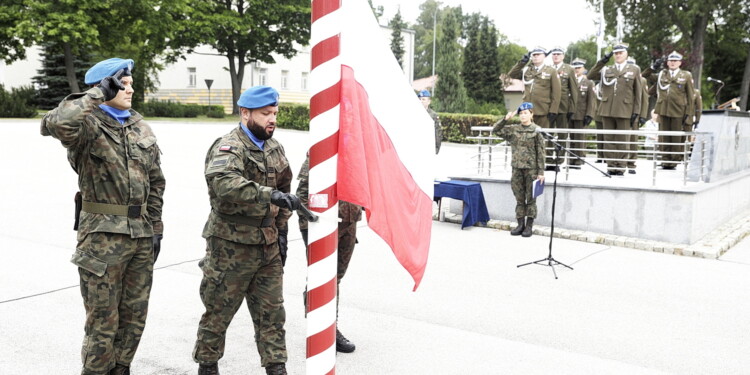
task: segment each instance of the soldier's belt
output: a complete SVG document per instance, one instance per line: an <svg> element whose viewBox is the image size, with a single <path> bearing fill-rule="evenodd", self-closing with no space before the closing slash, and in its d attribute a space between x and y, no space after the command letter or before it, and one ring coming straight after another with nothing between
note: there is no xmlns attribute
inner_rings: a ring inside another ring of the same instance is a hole
<svg viewBox="0 0 750 375"><path fill-rule="evenodd" d="M147 213L147 205L136 205L132 206L102 203L82 201L82 211L90 213L122 216L126 216L132 218L137 218Z"/></svg>
<svg viewBox="0 0 750 375"><path fill-rule="evenodd" d="M274 218L272 217L262 217L264 218L251 217L240 215L232 215L224 214L214 211L217 216L228 221L241 224L244 224L256 227L269 227L273 224Z"/></svg>

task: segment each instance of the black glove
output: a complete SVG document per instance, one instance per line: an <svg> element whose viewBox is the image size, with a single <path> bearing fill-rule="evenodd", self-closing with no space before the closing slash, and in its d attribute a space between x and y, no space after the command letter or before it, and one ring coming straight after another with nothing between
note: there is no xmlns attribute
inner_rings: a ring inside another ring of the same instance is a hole
<svg viewBox="0 0 750 375"><path fill-rule="evenodd" d="M116 97L116 96L120 90L125 90L125 87L121 84L121 79L125 74L125 69L120 69L114 76L110 76L106 77L100 82L99 86L104 95L104 100L107 101L111 100Z"/></svg>
<svg viewBox="0 0 750 375"><path fill-rule="evenodd" d="M568 112L566 117L568 122L570 122L572 117L573 117L574 113L570 112Z"/></svg>
<svg viewBox="0 0 750 375"><path fill-rule="evenodd" d="M284 193L275 189L271 194L271 203L282 208L286 208L291 210L295 210L299 209L301 204L299 198L292 194Z"/></svg>
<svg viewBox="0 0 750 375"><path fill-rule="evenodd" d="M526 62L527 64L530 58L530 55L527 51L527 53L523 55L520 61L525 64Z"/></svg>
<svg viewBox="0 0 750 375"><path fill-rule="evenodd" d="M697 129L698 127L699 121L695 121L693 124L693 129Z"/></svg>
<svg viewBox="0 0 750 375"><path fill-rule="evenodd" d="M647 119L643 117L640 117L639 119L639 123L640 125L644 125L646 123Z"/></svg>
<svg viewBox="0 0 750 375"><path fill-rule="evenodd" d="M589 126L589 125L593 119L592 118L591 116L586 115L583 120L584 126Z"/></svg>
<svg viewBox="0 0 750 375"><path fill-rule="evenodd" d="M558 115L557 113L548 113L548 117L550 124L553 124L555 121Z"/></svg>
<svg viewBox="0 0 750 375"><path fill-rule="evenodd" d="M599 61L598 63L602 64L606 64L610 59L613 54L613 52L608 52L610 53L605 54Z"/></svg>
<svg viewBox="0 0 750 375"><path fill-rule="evenodd" d="M663 63L663 59L661 58L657 58L651 66L652 70L657 71L660 69Z"/></svg>
<svg viewBox="0 0 750 375"><path fill-rule="evenodd" d="M682 124L684 125L688 125L687 124L688 115L684 115L682 120Z"/></svg>
<svg viewBox="0 0 750 375"><path fill-rule="evenodd" d="M637 120L639 116L639 114L635 114L635 113L631 115L630 122L631 128L633 127Z"/></svg>
<svg viewBox="0 0 750 375"><path fill-rule="evenodd" d="M282 263L282 267L284 266L287 258L288 242L288 228L283 229L278 229L278 245Z"/></svg>
<svg viewBox="0 0 750 375"><path fill-rule="evenodd" d="M152 237L152 247L154 258L154 263L155 263L159 255L160 251L161 241L163 238L163 234L154 234Z"/></svg>

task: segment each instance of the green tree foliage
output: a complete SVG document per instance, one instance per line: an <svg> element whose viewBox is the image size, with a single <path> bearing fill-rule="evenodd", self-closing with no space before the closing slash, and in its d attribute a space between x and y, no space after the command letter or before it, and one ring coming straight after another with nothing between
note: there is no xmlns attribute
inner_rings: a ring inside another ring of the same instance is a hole
<svg viewBox="0 0 750 375"><path fill-rule="evenodd" d="M389 22L389 26L392 30L391 35L391 44L390 46L393 53L399 64L403 68L403 59L405 52L404 45L403 47L404 40L402 34L403 29L406 25L402 18L401 13L399 9L392 20Z"/></svg>
<svg viewBox="0 0 750 375"><path fill-rule="evenodd" d="M443 16L443 12L440 8L441 2L433 0L427 0L419 6L421 12L416 21L411 27L415 32L415 48L414 77L415 79L427 77L431 76L433 72L433 41L435 41L435 30L437 30L438 39L441 32L440 26Z"/></svg>
<svg viewBox="0 0 750 375"><path fill-rule="evenodd" d="M65 58L62 47L52 43L46 43L41 54L42 60L41 59L42 67L36 72L39 74L32 78L35 85L38 89L34 101L37 106L42 109L51 109L57 106L65 97L71 93L66 75ZM85 73L91 66L91 59L90 54L86 53L84 49L81 49L81 53L75 56L74 64L75 70L75 74L79 87L85 87L84 79Z"/></svg>
<svg viewBox="0 0 750 375"><path fill-rule="evenodd" d="M378 20L379 22L380 16L381 18L384 12L384 8L382 5L376 6L373 5L372 0L368 0L369 5L371 8L377 20Z"/></svg>
<svg viewBox="0 0 750 375"><path fill-rule="evenodd" d="M296 56L298 45L307 45L310 35L310 17L311 13L309 0L282 0L271 2L260 0L188 0L190 6L186 17L189 21L189 27L179 36L178 45L197 46L203 44L211 46L217 51L216 55L226 57L229 63L229 72L232 86L233 102L233 114L240 113L236 103L242 91L246 65L258 61L270 64L275 63L273 53L289 58Z"/></svg>
<svg viewBox="0 0 750 375"><path fill-rule="evenodd" d="M463 51L463 59L462 76L465 77L464 84L466 88L468 97L476 101L480 101L482 81L481 77L484 73L482 54L482 41L480 38L480 31L482 16L478 13L473 13L467 19L466 27L467 43Z"/></svg>
<svg viewBox="0 0 750 375"><path fill-rule="evenodd" d="M463 79L460 73L461 69L461 47L459 40L461 29L461 8L451 8L447 13L441 24L442 34L438 42L438 55L436 71L439 77L434 91L438 101L440 111L458 113L466 110L467 98L466 90Z"/></svg>
<svg viewBox="0 0 750 375"><path fill-rule="evenodd" d="M475 13L467 18L466 27L468 40L464 50L462 75L464 79L464 83L467 90L467 94L471 101L468 109L473 113L486 113L490 111L503 108L503 86L500 79L501 71L497 46L498 40L497 31L488 17Z"/></svg>
<svg viewBox="0 0 750 375"><path fill-rule="evenodd" d="M34 93L32 86L28 86L17 88L12 88L10 92L5 91L4 85L0 84L0 117L25 118L33 117L37 114L36 110L31 103Z"/></svg>
<svg viewBox="0 0 750 375"><path fill-rule="evenodd" d="M514 43L509 40L508 37L501 33L498 33L498 45L497 49L499 65L500 65L500 70L503 75L506 75L524 54L528 52L527 48ZM510 82L509 78L505 76L506 80L504 83L506 87Z"/></svg>
<svg viewBox="0 0 750 375"><path fill-rule="evenodd" d="M32 45L33 41L27 39L20 35L17 26L26 20L28 13L24 4L25 0L3 0L0 4L0 58L7 63L11 63L15 61L26 59L26 48Z"/></svg>

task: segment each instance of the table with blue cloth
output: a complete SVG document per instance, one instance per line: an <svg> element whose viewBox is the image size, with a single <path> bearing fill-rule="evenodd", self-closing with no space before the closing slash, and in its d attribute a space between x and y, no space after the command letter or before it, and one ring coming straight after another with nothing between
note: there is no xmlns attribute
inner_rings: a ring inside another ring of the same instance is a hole
<svg viewBox="0 0 750 375"><path fill-rule="evenodd" d="M436 181L434 185L434 200L440 204L441 198L445 197L462 200L464 202L463 213L462 228L473 225L478 222L486 224L489 219L489 215L480 183L460 180Z"/></svg>

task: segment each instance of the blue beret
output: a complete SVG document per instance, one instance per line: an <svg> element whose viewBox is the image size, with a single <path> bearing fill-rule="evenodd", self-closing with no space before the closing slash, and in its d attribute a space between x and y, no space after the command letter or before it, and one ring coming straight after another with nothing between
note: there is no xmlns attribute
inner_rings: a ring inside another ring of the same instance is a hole
<svg viewBox="0 0 750 375"><path fill-rule="evenodd" d="M533 104L529 102L523 102L518 108L518 112L520 112L524 110L529 110L533 109Z"/></svg>
<svg viewBox="0 0 750 375"><path fill-rule="evenodd" d="M422 97L431 97L431 93L427 90L421 90L418 94L417 96L421 98Z"/></svg>
<svg viewBox="0 0 750 375"><path fill-rule="evenodd" d="M274 88L267 86L254 86L243 92L237 102L237 105L244 108L253 109L269 106L278 106L279 94Z"/></svg>
<svg viewBox="0 0 750 375"><path fill-rule="evenodd" d="M132 59L110 58L111 59L104 60L96 64L87 71L85 75L85 84L90 85L96 84L106 77L112 76L121 69L125 69L124 76L130 76L134 67L134 62Z"/></svg>

